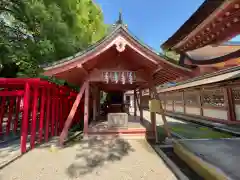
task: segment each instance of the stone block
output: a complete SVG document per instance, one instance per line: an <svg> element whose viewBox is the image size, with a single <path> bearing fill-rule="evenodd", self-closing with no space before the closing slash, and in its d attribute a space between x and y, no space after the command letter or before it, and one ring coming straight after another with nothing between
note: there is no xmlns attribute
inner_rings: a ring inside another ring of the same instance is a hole
<svg viewBox="0 0 240 180"><path fill-rule="evenodd" d="M128 126L128 114L126 113L108 113L108 118L107 116L108 123L108 127L111 128L127 128Z"/></svg>

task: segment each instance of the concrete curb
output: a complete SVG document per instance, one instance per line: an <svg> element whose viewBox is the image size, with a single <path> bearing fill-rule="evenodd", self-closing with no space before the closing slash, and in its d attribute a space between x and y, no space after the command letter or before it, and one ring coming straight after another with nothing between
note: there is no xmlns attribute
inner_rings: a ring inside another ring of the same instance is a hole
<svg viewBox="0 0 240 180"><path fill-rule="evenodd" d="M175 143L177 144L174 144L174 154L175 152L178 156L180 158L199 175L205 179L224 180L229 179L227 175L219 169L211 164L205 161L201 158L195 155L193 152L189 151L183 146L179 143Z"/></svg>
<svg viewBox="0 0 240 180"><path fill-rule="evenodd" d="M175 137L179 139L186 139L186 138L180 135L179 134L172 131L171 130L171 134Z"/></svg>
<svg viewBox="0 0 240 180"><path fill-rule="evenodd" d="M165 156L165 154L159 147L152 145L154 146L152 146L155 151L163 160L166 164L172 171L176 176L178 179L183 180L189 180L189 178L183 173L182 172L173 161L168 158L166 154Z"/></svg>
<svg viewBox="0 0 240 180"><path fill-rule="evenodd" d="M7 166L8 165L21 157L22 157L22 155L20 151L19 153L18 153L9 159L1 163L0 164L0 170Z"/></svg>

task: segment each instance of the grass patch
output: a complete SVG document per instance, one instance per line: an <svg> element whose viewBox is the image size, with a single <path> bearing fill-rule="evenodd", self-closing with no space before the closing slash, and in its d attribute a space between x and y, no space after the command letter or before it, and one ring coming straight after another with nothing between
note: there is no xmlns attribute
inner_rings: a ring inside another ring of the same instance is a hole
<svg viewBox="0 0 240 180"><path fill-rule="evenodd" d="M172 131L186 138L191 139L205 139L211 138L209 139L227 138L232 138L233 136L229 134L222 132L215 131L210 128L207 127L197 126L186 124L172 124L174 125L169 125L171 130ZM159 137L165 137L164 129L162 127L158 127L158 133Z"/></svg>

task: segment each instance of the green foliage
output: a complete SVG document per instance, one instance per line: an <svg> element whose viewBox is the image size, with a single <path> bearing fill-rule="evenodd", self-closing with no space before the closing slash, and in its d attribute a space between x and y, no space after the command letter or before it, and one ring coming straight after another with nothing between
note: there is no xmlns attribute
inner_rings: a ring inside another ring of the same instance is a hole
<svg viewBox="0 0 240 180"><path fill-rule="evenodd" d="M180 55L176 53L173 51L163 51L163 54L167 57L173 60L178 61L179 61Z"/></svg>
<svg viewBox="0 0 240 180"><path fill-rule="evenodd" d="M16 64L19 68L19 72L15 72L13 76L32 77L36 77L41 71L38 65L46 63L53 62L72 55L82 50L88 46L102 38L106 32L106 27L103 21L103 16L100 8L91 0L9 0L1 0L0 5L0 64L4 65L9 64ZM0 73L0 76L5 76L4 73Z"/></svg>
<svg viewBox="0 0 240 180"><path fill-rule="evenodd" d="M74 90L78 92L80 89L80 87L78 86L76 86L65 81L66 80L61 80L54 77L47 76L41 75L37 76L41 79L45 80L58 85L61 86L67 86Z"/></svg>

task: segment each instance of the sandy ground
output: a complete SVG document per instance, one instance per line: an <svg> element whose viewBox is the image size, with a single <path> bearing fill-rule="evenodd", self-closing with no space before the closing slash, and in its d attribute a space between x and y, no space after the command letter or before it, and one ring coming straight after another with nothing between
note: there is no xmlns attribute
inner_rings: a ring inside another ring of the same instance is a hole
<svg viewBox="0 0 240 180"><path fill-rule="evenodd" d="M52 152L50 150L51 143L42 146L31 151L6 167L0 170L0 180L65 180L69 179L100 180L138 180L142 179L147 180L155 180L159 179L164 180L173 180L177 179L164 163L156 154L152 148L148 144L145 140L124 140L118 137L108 136L104 137L93 137L86 139L79 140L65 148Z"/></svg>
<svg viewBox="0 0 240 180"><path fill-rule="evenodd" d="M100 180L102 179L107 180L132 180L147 179L151 180L160 179L167 179L172 180L176 179L171 171L149 146L145 140L129 140L113 137L98 137L98 139L85 139L77 142L68 147L56 152L50 152L50 145L55 143L54 141L44 145L31 151L1 170L0 171L0 180L61 180L69 179ZM1 158L0 162L13 156L19 152L18 143L14 143L8 147L0 148L1 153ZM144 111L143 115L145 119L150 121L150 114L148 111ZM157 114L156 117L158 125L162 125L162 121L161 116ZM172 118L166 118L171 122L178 121Z"/></svg>

